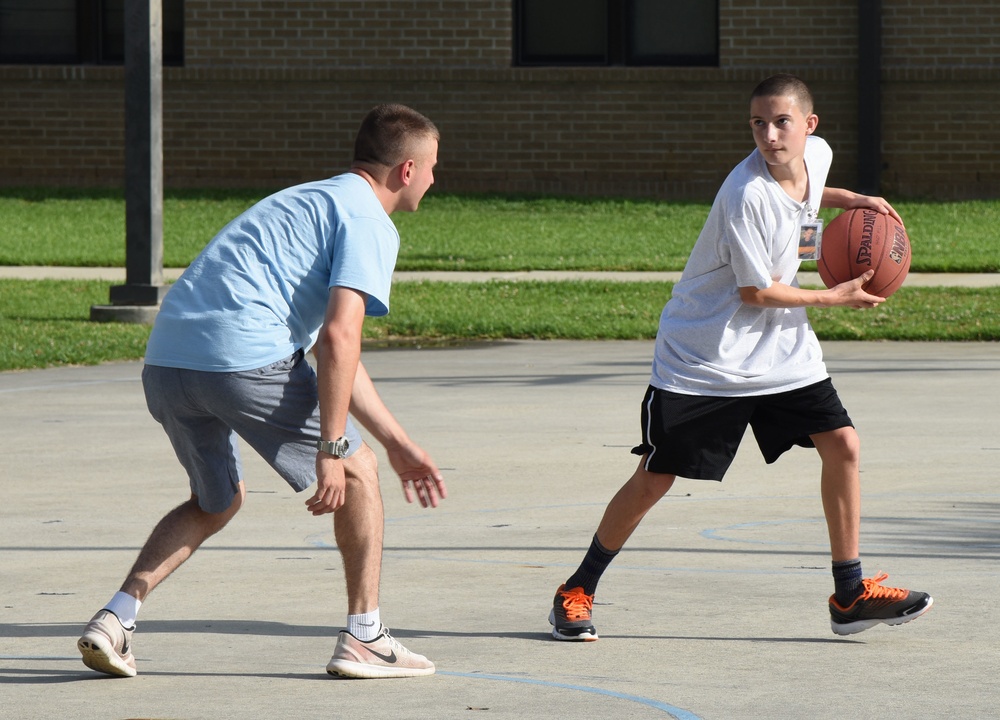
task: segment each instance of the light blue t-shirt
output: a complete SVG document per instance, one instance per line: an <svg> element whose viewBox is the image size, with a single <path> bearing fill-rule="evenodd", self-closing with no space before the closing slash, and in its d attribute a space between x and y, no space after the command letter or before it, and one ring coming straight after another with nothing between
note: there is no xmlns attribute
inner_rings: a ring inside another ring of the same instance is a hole
<svg viewBox="0 0 1000 720"><path fill-rule="evenodd" d="M358 175L351 173L292 187L261 200L224 227L186 270L164 298L147 346L146 364L216 372L231 372L263 367L313 345L324 318L332 286L352 288L367 295L366 315L377 316L388 314L391 279L399 248L399 234L366 180Z"/></svg>

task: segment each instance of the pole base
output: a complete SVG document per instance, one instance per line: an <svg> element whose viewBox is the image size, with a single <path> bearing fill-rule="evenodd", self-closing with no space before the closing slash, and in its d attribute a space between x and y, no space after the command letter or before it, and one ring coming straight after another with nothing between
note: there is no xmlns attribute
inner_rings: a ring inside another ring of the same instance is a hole
<svg viewBox="0 0 1000 720"><path fill-rule="evenodd" d="M159 305L92 305L90 311L90 320L96 322L114 322L138 324L152 325L159 310Z"/></svg>

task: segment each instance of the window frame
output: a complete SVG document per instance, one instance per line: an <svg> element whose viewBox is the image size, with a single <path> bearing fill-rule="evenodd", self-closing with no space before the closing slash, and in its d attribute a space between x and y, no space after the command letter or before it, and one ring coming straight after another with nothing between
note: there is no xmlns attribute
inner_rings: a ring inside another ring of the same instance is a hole
<svg viewBox="0 0 1000 720"><path fill-rule="evenodd" d="M108 51L109 47L105 39L104 22L106 9L104 0L73 0L76 19L76 54L36 54L0 55L0 64L19 65L83 65L120 66L124 64L124 58L111 55ZM184 66L184 0L162 0L163 3L176 2L179 6L179 28L170 28L179 39L178 47L168 49L166 39L168 35L166 20L163 24L164 34L162 62L164 66Z"/></svg>

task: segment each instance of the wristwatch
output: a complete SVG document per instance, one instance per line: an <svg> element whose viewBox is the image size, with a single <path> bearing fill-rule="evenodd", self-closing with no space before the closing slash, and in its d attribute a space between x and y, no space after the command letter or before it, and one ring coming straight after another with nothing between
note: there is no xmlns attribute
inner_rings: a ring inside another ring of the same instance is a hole
<svg viewBox="0 0 1000 720"><path fill-rule="evenodd" d="M349 449L349 442L347 438L343 436L338 439L333 441L323 440L317 440L317 447L318 450L329 454L337 458L345 458Z"/></svg>

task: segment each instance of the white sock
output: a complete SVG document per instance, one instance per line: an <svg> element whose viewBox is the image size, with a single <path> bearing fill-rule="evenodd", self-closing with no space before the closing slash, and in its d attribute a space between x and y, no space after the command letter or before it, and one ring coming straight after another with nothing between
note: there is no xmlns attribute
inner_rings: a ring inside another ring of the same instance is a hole
<svg viewBox="0 0 1000 720"><path fill-rule="evenodd" d="M348 615L347 622L347 631L359 640L365 642L369 642L375 639L381 629L380 613L378 607L370 612L354 615Z"/></svg>
<svg viewBox="0 0 1000 720"><path fill-rule="evenodd" d="M137 599L123 592L119 591L113 597L104 607L104 609L114 613L125 628L133 628L136 623L136 618L140 607L142 603Z"/></svg>

